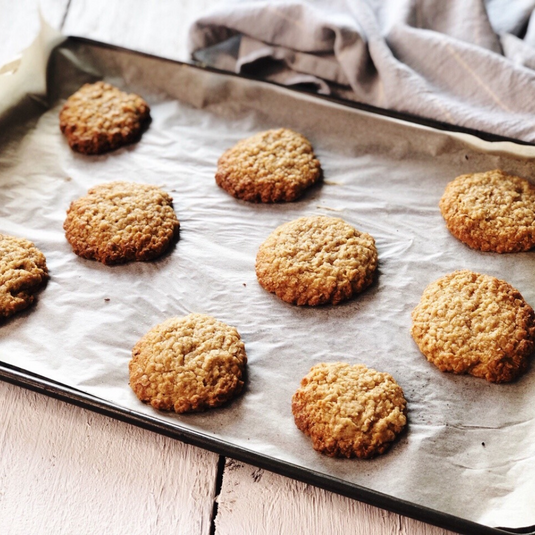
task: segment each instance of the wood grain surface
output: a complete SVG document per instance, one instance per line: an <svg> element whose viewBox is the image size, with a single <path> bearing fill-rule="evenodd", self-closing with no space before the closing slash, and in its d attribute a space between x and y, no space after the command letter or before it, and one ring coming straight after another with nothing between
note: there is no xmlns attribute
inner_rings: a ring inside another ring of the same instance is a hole
<svg viewBox="0 0 535 535"><path fill-rule="evenodd" d="M62 402L0 381L1 428L0 433L0 532L5 535L58 534L134 534L175 533L178 526L183 526L179 532L209 535L216 487L218 456L214 454Z"/></svg>
<svg viewBox="0 0 535 535"><path fill-rule="evenodd" d="M176 60L187 61L189 57L187 50L187 34L191 23L204 12L221 4L221 0L183 0L177 1L155 0L71 0L63 28L63 32L67 35L81 36Z"/></svg>
<svg viewBox="0 0 535 535"><path fill-rule="evenodd" d="M445 535L450 532L366 505L231 459L220 464L218 455L0 381L0 531L3 535L64 534L167 534L232 535L236 534ZM40 0L0 0L0 66L31 43L39 29L39 8L48 22L68 35L82 36L174 59L187 60L186 32L192 21L206 10L218 6L217 0Z"/></svg>

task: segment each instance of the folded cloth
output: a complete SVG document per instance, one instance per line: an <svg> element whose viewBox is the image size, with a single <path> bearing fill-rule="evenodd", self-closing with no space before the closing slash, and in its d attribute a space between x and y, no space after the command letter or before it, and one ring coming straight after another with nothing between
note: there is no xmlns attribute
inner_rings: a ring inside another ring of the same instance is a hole
<svg viewBox="0 0 535 535"><path fill-rule="evenodd" d="M362 0L290 0L233 1L198 19L190 28L189 47L194 59L216 67L257 76L286 85L307 85L320 93L329 94L371 105L484 132L535 143L535 18L532 14L535 0Z"/></svg>

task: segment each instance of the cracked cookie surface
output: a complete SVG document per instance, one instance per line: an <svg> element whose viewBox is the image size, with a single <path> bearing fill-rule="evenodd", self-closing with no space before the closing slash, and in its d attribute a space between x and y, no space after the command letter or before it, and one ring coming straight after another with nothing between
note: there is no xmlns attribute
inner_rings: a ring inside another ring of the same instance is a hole
<svg viewBox="0 0 535 535"><path fill-rule="evenodd" d="M448 274L427 286L419 303L412 313L412 336L425 357L442 371L458 374L469 374L497 383L510 382L525 371L534 348L535 338L535 316L532 307L527 304L520 293L508 283L494 277L465 270Z"/></svg>
<svg viewBox="0 0 535 535"><path fill-rule="evenodd" d="M339 362L316 364L303 379L292 399L292 410L297 427L312 439L314 449L329 456L369 458L384 453L406 425L406 402L402 389L390 374L373 370L361 364L351 365Z"/></svg>
<svg viewBox="0 0 535 535"><path fill-rule="evenodd" d="M68 210L64 225L66 237L75 253L84 258L97 260L105 264L115 264L133 261L144 261L151 260L163 254L169 247L177 235L180 225L172 205L172 198L157 186L119 181L100 185L90 189L86 195L72 202Z"/></svg>
<svg viewBox="0 0 535 535"><path fill-rule="evenodd" d="M337 304L350 298L372 284L377 265L377 252L372 235L359 231L341 219L325 216L301 217L282 225L273 231L259 248L256 258L256 272L259 283L268 291L274 293L282 300L292 304L313 306L325 304Z"/></svg>
<svg viewBox="0 0 535 535"><path fill-rule="evenodd" d="M48 278L48 271L45 256L33 243L25 239L0 234L0 317L6 318L30 306L35 300L35 292L42 287Z"/></svg>
<svg viewBox="0 0 535 535"><path fill-rule="evenodd" d="M500 170L494 170L489 172L461 175L448 184L440 201L439 206L449 231L458 239L470 247L482 251L505 253L526 251L535 247L535 187L528 180L507 174Z"/></svg>
<svg viewBox="0 0 535 535"><path fill-rule="evenodd" d="M310 143L303 135L285 128L280 128L259 133L241 141L223 153L219 160L215 178L218 185L236 198L251 202L273 203L295 201L309 187L321 178L321 168Z"/></svg>
<svg viewBox="0 0 535 535"><path fill-rule="evenodd" d="M150 109L147 103L138 95L126 93L103 81L90 84L86 84L68 98L59 115L61 132L65 135L71 148L76 151L87 155L102 154L139 140L143 130L150 120Z"/></svg>
<svg viewBox="0 0 535 535"><path fill-rule="evenodd" d="M202 314L190 314L184 317L171 318L153 328L137 342L132 352L132 358L129 364L130 386L141 401L149 403L153 408L160 410L173 410L178 413L199 411L220 406L238 395L243 390L247 359L244 344L237 330L210 316Z"/></svg>

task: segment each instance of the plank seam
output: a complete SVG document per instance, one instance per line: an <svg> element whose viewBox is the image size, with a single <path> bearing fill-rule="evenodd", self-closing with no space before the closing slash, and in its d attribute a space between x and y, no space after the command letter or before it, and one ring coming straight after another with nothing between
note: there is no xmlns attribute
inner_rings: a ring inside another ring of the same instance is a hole
<svg viewBox="0 0 535 535"><path fill-rule="evenodd" d="M68 0L67 5L65 9L65 11L61 21L60 27L60 31L64 31L63 30L67 17L71 5L71 1L73 0Z"/></svg>
<svg viewBox="0 0 535 535"><path fill-rule="evenodd" d="M222 489L224 472L226 463L226 459L224 455L219 455L217 467L216 479L215 486L213 503L211 519L209 535L216 535L216 519L218 512L218 500Z"/></svg>

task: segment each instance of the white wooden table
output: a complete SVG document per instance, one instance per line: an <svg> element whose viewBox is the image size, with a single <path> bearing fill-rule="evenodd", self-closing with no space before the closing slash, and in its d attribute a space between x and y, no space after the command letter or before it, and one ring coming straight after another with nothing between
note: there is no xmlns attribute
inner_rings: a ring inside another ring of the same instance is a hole
<svg viewBox="0 0 535 535"><path fill-rule="evenodd" d="M0 533L4 535L79 534L189 534L210 535L258 534L445 535L451 532L406 518L218 455L0 381ZM217 0L41 0L41 11L51 25L61 29L67 35L83 36L174 59L187 60L186 37L189 24L205 10L217 5ZM0 0L0 65L5 63L31 43L39 29L38 0Z"/></svg>

